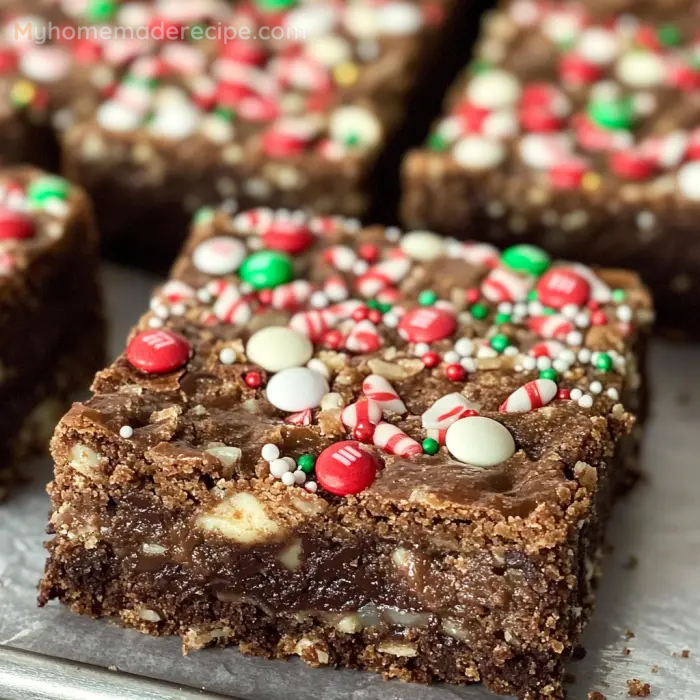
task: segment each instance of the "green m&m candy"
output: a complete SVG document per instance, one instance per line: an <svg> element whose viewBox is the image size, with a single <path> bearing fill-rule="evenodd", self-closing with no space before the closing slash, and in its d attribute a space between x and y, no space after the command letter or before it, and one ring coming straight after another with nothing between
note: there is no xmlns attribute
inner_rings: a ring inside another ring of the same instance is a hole
<svg viewBox="0 0 700 700"><path fill-rule="evenodd" d="M508 248L504 251L501 257L501 263L512 270L528 274L534 276L540 276L547 270L551 262L549 255L539 247L527 244L519 244Z"/></svg>
<svg viewBox="0 0 700 700"><path fill-rule="evenodd" d="M289 256L281 252L269 250L260 250L247 257L243 262L239 271L242 280L258 290L276 287L293 279L293 265Z"/></svg>
<svg viewBox="0 0 700 700"><path fill-rule="evenodd" d="M587 110L589 118L597 125L610 130L624 130L628 129L633 125L634 117L634 112L632 102L630 98L620 98L618 99L606 99L594 100L589 103Z"/></svg>
<svg viewBox="0 0 700 700"><path fill-rule="evenodd" d="M66 180L60 177L54 176L40 178L30 184L27 192L27 196L31 206L37 208L42 208L51 200L65 200L69 195L71 188L71 184Z"/></svg>
<svg viewBox="0 0 700 700"><path fill-rule="evenodd" d="M261 11L271 13L279 13L290 9L296 5L296 0L255 0L255 4Z"/></svg>

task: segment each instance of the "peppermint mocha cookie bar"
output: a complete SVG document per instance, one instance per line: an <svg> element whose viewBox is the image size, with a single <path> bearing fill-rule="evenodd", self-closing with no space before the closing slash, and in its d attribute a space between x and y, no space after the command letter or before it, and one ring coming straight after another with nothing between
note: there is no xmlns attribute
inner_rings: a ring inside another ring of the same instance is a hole
<svg viewBox="0 0 700 700"><path fill-rule="evenodd" d="M501 253L489 245L446 240L425 230L405 234L347 219L259 209L234 214L202 211L172 274L130 336L124 354L94 379L92 399L74 406L59 424L53 442L55 465L49 558L41 588L41 604L57 598L79 613L115 618L148 634L181 634L185 649L232 644L252 654L370 670L411 681L483 682L492 690L528 698L560 698L563 669L589 616L593 595L591 587L613 491L636 458L635 413L643 409L642 354L652 313L649 295L633 273L551 261L541 249L519 245Z"/></svg>
<svg viewBox="0 0 700 700"><path fill-rule="evenodd" d="M404 161L402 213L406 225L428 227L459 238L474 235L501 245L530 241L557 255L581 261L635 269L652 290L663 327L697 335L700 327L690 309L700 305L700 242L695 223L700 207L700 71L698 67L697 35L700 19L695 2L549 3L527 0L500 3L499 9L485 18L473 62L448 94L443 118L437 122L425 148L412 151ZM611 14L613 4L620 14Z"/></svg>
<svg viewBox="0 0 700 700"><path fill-rule="evenodd" d="M97 48L93 75L112 74L98 107L63 134L64 173L84 186L95 203L100 229L111 250L139 263L169 265L184 240L193 210L231 198L244 206L305 207L323 214L367 215L371 209L389 208L396 203L401 152L424 137L446 89L457 71L480 3L451 0L392 0L322 3L311 0L259 0L233 3L214 0L171 1L163 3L116 3L111 22L119 28L159 26L164 23L184 39L137 41L127 47L128 56L106 43L101 53ZM223 33L238 30L236 40Z"/></svg>
<svg viewBox="0 0 700 700"><path fill-rule="evenodd" d="M83 192L61 179L30 168L22 167L0 171L0 352L0 499L6 495L9 485L16 479L15 468L19 460L37 449L46 448L55 424L68 407L71 394L89 383L91 376L104 361L104 332L98 283L97 238L88 203Z"/></svg>

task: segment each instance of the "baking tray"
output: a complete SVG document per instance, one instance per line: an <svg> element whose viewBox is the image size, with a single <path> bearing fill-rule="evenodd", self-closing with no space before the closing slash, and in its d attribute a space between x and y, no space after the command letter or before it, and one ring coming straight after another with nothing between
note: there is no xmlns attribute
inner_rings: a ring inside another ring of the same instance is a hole
<svg viewBox="0 0 700 700"><path fill-rule="evenodd" d="M35 608L35 588L42 571L44 530L49 505L43 488L51 470L47 459L32 465L36 479L17 491L9 502L0 507L0 696L6 700L190 700L194 698L234 697L243 700L381 700L486 700L495 698L480 687L424 686L384 681L370 674L348 670L308 669L299 661L269 661L243 656L233 649L201 651L182 657L179 639L147 637L102 621L97 622L74 615L54 603L43 610ZM609 698L627 698L626 680L636 678L651 684L653 698L700 699L700 369L700 348L655 342L651 355L653 413L646 435L643 460L645 479L617 508L609 529L613 550L607 557L596 613L583 641L588 653L583 660L570 664L574 679L568 692L571 700L586 700L587 692L598 689ZM136 272L107 266L104 273L112 324L112 351L119 352L128 328L145 308L154 279Z"/></svg>

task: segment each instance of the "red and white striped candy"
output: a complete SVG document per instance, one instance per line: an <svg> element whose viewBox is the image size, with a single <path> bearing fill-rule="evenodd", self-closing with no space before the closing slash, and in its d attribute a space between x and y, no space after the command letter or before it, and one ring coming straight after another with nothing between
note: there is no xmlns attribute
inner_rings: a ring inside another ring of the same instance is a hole
<svg viewBox="0 0 700 700"><path fill-rule="evenodd" d="M323 259L337 270L344 271L350 271L357 260L357 256L354 250L347 246L337 245L326 249L322 254Z"/></svg>
<svg viewBox="0 0 700 700"><path fill-rule="evenodd" d="M278 79L284 86L308 92L319 92L329 89L332 85L331 78L327 69L317 61L303 56L292 56L290 57L282 57L275 63L273 70L276 74Z"/></svg>
<svg viewBox="0 0 700 700"><path fill-rule="evenodd" d="M312 413L311 409L304 409L304 410L297 412L285 417L284 422L288 424L297 425L301 425L306 426L311 424L312 417Z"/></svg>
<svg viewBox="0 0 700 700"><path fill-rule="evenodd" d="M247 323L251 319L253 314L251 306L247 297L242 296L238 287L232 284L227 284L213 306L213 312L220 321L237 325L241 325Z"/></svg>
<svg viewBox="0 0 700 700"><path fill-rule="evenodd" d="M477 406L468 400L462 395L456 392L445 395L439 399L428 409L421 415L422 426L427 429L447 430L447 428L462 417L468 411L478 410Z"/></svg>
<svg viewBox="0 0 700 700"><path fill-rule="evenodd" d="M358 278L356 282L357 288L361 295L366 298L370 298L374 297L381 291L389 287L394 286L404 278L411 268L411 260L407 257L396 257L379 263L373 266L365 273Z"/></svg>
<svg viewBox="0 0 700 700"><path fill-rule="evenodd" d="M562 315L550 315L531 318L528 322L528 327L544 339L554 339L563 338L574 329L574 325L569 319Z"/></svg>
<svg viewBox="0 0 700 700"><path fill-rule="evenodd" d="M272 209L260 207L242 212L235 217L233 223L235 228L243 233L255 234L260 235L271 227L275 214Z"/></svg>
<svg viewBox="0 0 700 700"><path fill-rule="evenodd" d="M616 131L605 129L595 124L590 119L580 114L578 118L572 118L572 124L577 141L582 148L592 151L609 151L615 148L619 142L620 134L629 133L621 130Z"/></svg>
<svg viewBox="0 0 700 700"><path fill-rule="evenodd" d="M405 457L417 454L422 454L422 448L420 444L394 425L384 422L378 424L373 436L374 445L387 452L398 456Z"/></svg>
<svg viewBox="0 0 700 700"><path fill-rule="evenodd" d="M311 296L313 292L313 287L307 280L296 280L289 283L278 286L272 290L271 299L270 303L273 308L282 310L293 311L302 306Z"/></svg>
<svg viewBox="0 0 700 700"><path fill-rule="evenodd" d="M327 309L334 317L338 321L349 319L352 315L359 307L363 307L364 305L360 300L354 299L349 299L333 305Z"/></svg>
<svg viewBox="0 0 700 700"><path fill-rule="evenodd" d="M691 142L691 138L689 134L683 131L676 131L664 136L650 136L641 143L639 149L639 153L650 160L656 167L664 169L676 167L682 163L688 153Z"/></svg>
<svg viewBox="0 0 700 700"><path fill-rule="evenodd" d="M182 301L186 299L190 299L194 297L195 293L193 288L184 282L177 280L170 280L163 285L160 290L160 293L169 303L174 304Z"/></svg>
<svg viewBox="0 0 700 700"><path fill-rule="evenodd" d="M494 268L498 263L500 256L498 249L491 245L484 243L469 242L461 245L459 249L459 257L472 264L477 265L482 265L489 268Z"/></svg>
<svg viewBox="0 0 700 700"><path fill-rule="evenodd" d="M538 343L532 346L529 351L529 355L538 358L540 357L553 358L557 357L565 348L564 344L558 341L552 340L546 340Z"/></svg>
<svg viewBox="0 0 700 700"><path fill-rule="evenodd" d="M296 331L305 335L314 342L319 341L327 331L335 327L338 319L336 315L329 309L323 309L321 310L311 310L298 313L293 316L289 323L289 327Z"/></svg>
<svg viewBox="0 0 700 700"><path fill-rule="evenodd" d="M376 294L375 298L378 302L383 303L394 304L398 302L401 296L399 290L393 287L387 287ZM397 308L392 309L395 313L398 312Z"/></svg>
<svg viewBox="0 0 700 700"><path fill-rule="evenodd" d="M557 393L558 389L557 384L553 381L549 379L537 379L522 386L512 393L500 407L500 412L507 413L520 413L525 412L543 407L553 400Z"/></svg>
<svg viewBox="0 0 700 700"><path fill-rule="evenodd" d="M349 405L341 412L341 420L344 425L350 428L355 428L359 422L368 422L376 426L381 421L383 413L380 405L376 402L370 399L361 400Z"/></svg>
<svg viewBox="0 0 700 700"><path fill-rule="evenodd" d="M426 437L434 439L441 445L445 445L447 429L428 429L426 432Z"/></svg>
<svg viewBox="0 0 700 700"><path fill-rule="evenodd" d="M323 284L323 290L327 297L332 301L341 301L346 299L349 295L349 290L343 278L339 276L334 276L327 279Z"/></svg>
<svg viewBox="0 0 700 700"><path fill-rule="evenodd" d="M601 68L573 52L563 55L559 65L559 71L562 82L566 85L574 88L586 86L591 84L598 80L601 74Z"/></svg>
<svg viewBox="0 0 700 700"><path fill-rule="evenodd" d="M377 351L382 346L382 341L374 323L367 319L365 319L354 324L346 338L345 343L345 347L348 351L356 353L369 353Z"/></svg>
<svg viewBox="0 0 700 700"><path fill-rule="evenodd" d="M686 154L686 159L691 160L695 160L700 159L700 127L691 131L688 137L688 140Z"/></svg>
<svg viewBox="0 0 700 700"><path fill-rule="evenodd" d="M481 284L481 292L486 299L495 303L506 302L516 302L525 300L531 287L531 280L512 271L502 268L496 268L491 270Z"/></svg>
<svg viewBox="0 0 700 700"><path fill-rule="evenodd" d="M375 374L371 374L366 377L362 385L362 390L366 397L378 403L384 412L388 411L399 414L403 414L407 412L407 408L395 390L385 377Z"/></svg>

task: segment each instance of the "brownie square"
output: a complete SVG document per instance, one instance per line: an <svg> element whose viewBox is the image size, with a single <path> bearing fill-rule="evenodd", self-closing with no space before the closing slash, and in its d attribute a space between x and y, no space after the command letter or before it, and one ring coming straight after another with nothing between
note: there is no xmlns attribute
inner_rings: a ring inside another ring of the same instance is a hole
<svg viewBox="0 0 700 700"><path fill-rule="evenodd" d="M46 448L57 421L70 405L71 394L88 384L91 376L104 361L104 330L98 281L97 236L88 202L83 192L64 180L27 167L0 170L0 376L0 408L3 418L0 428L0 498L6 495L8 487L16 478L15 468L20 460L37 450Z"/></svg>
<svg viewBox="0 0 700 700"><path fill-rule="evenodd" d="M443 116L435 125L426 147L409 152L404 162L402 214L406 226L425 226L456 237L476 236L503 246L523 241L536 244L561 257L637 270L652 290L662 326L678 334L698 335L700 326L690 310L700 305L700 243L694 222L700 212L700 75L697 58L698 7L693 1L639 2L549 3L525 0L503 3L485 18L473 61L447 95Z"/></svg>
<svg viewBox="0 0 700 700"><path fill-rule="evenodd" d="M400 157L407 147L423 139L447 86L462 63L481 2L446 0L395 0L325 3L309 1L257 0L233 3L213 2L172 3L167 13L156 4L118 6L110 20L118 28L163 26L181 37L173 41L137 41L119 52L108 42L92 70L100 76L100 65L113 74L99 105L62 134L64 174L82 185L94 201L101 232L112 255L147 266L169 265L184 240L193 211L229 198L241 206L304 207L322 214L395 217ZM225 39L224 32L236 29L238 37Z"/></svg>
<svg viewBox="0 0 700 700"><path fill-rule="evenodd" d="M124 354L94 379L92 399L71 408L55 432L49 555L39 601L60 600L81 614L112 618L151 635L180 634L185 650L234 643L247 653L279 658L298 655L307 663L364 669L412 681L484 682L490 689L524 698L560 697L563 668L589 615L605 520L615 491L636 459L635 413L644 411L643 351L652 315L650 296L633 273L553 261L540 249L520 245L501 252L489 245L442 239L434 233L361 225L356 220L258 208L235 214L225 208L201 213L167 283L155 292L148 312L131 334Z"/></svg>

